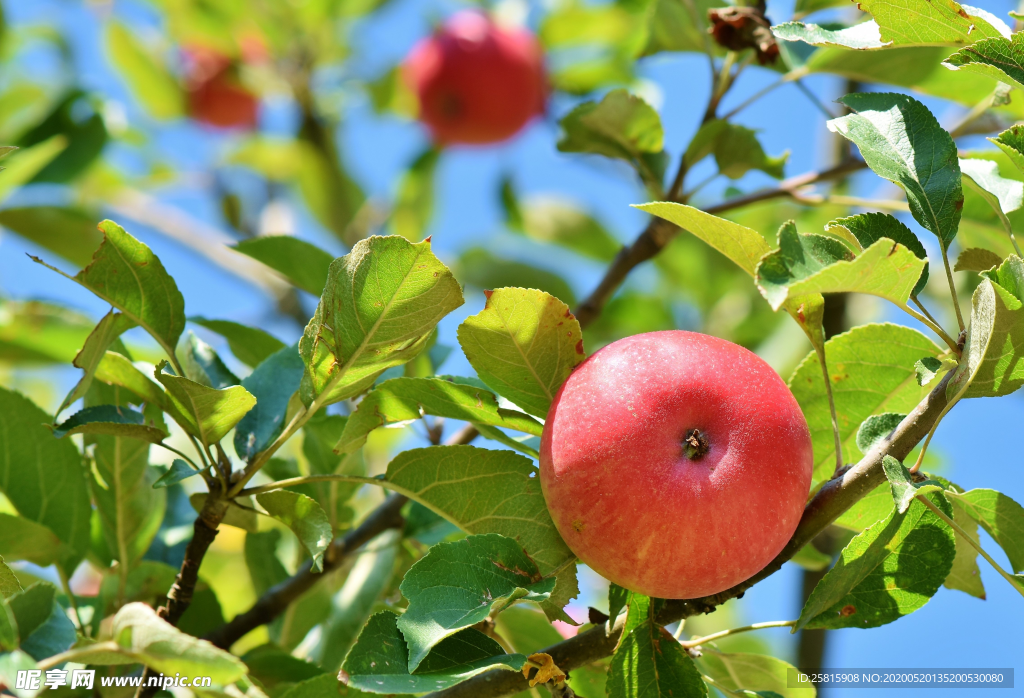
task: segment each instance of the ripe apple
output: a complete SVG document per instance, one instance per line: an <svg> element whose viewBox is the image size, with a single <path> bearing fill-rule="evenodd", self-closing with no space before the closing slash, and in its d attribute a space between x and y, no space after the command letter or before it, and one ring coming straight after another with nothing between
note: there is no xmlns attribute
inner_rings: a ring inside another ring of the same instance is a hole
<svg viewBox="0 0 1024 698"><path fill-rule="evenodd" d="M659 331L628 337L604 347L576 368L559 390L547 416L540 448L540 480L546 501L558 531L578 558L604 577L628 589L654 597L688 599L718 593L754 575L781 551L799 523L809 490L813 464L810 433L797 401L774 370L752 352L720 338L684 331Z"/></svg>
<svg viewBox="0 0 1024 698"><path fill-rule="evenodd" d="M452 16L440 30L414 47L403 66L404 79L419 99L421 121L429 127L435 140L442 144L488 144L502 141L514 135L533 117L543 112L547 89L542 52L534 36L525 30L500 27L478 11L463 11Z"/></svg>
<svg viewBox="0 0 1024 698"><path fill-rule="evenodd" d="M251 129L256 126L259 101L239 80L237 62L217 51L206 47L194 46L185 49L186 69L186 87L189 116L202 123L220 128L232 128Z"/></svg>

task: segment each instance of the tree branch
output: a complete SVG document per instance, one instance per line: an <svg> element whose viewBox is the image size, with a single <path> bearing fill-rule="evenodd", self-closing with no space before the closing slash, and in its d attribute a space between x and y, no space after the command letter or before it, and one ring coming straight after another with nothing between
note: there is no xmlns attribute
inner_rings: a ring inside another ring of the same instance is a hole
<svg viewBox="0 0 1024 698"><path fill-rule="evenodd" d="M674 237L680 229L663 219L653 217L642 233L627 247L623 248L608 269L595 290L576 309L575 314L581 325L586 326L597 318L604 306L634 268L657 255ZM778 186L731 199L702 210L715 215L756 203L782 197L792 196L801 188L809 185L842 177L867 166L860 160L848 160L824 171L806 173L783 181Z"/></svg>
<svg viewBox="0 0 1024 698"><path fill-rule="evenodd" d="M308 568L304 568L293 576L268 590L249 610L236 616L229 622L210 633L204 638L219 647L227 649L239 639L252 630L273 620L291 604L323 578L324 574L338 568L362 546L385 531L403 526L404 522L400 512L407 499L401 495L391 495L356 528L351 530L343 537L334 541L325 554L323 574L314 573Z"/></svg>
<svg viewBox="0 0 1024 698"><path fill-rule="evenodd" d="M927 433L946 405L945 388L950 377L948 373L931 393L905 418L890 436L880 442L854 466L848 468L824 484L805 508L802 519L787 545L772 562L751 578L718 594L698 599L668 601L657 619L659 623L668 624L691 616L709 613L730 599L742 597L746 590L780 569L785 562L864 496L886 480L881 464L883 456L888 454L902 461ZM569 671L610 655L616 646L625 619L623 615L610 633L602 625L541 650L550 655L561 669ZM528 689L528 683L519 672L493 670L477 676L446 690L429 694L424 698L500 698Z"/></svg>

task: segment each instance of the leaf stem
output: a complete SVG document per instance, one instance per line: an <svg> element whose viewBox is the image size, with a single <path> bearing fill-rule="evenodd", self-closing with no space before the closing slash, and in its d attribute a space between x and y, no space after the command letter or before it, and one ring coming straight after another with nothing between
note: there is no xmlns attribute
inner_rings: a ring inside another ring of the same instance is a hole
<svg viewBox="0 0 1024 698"><path fill-rule="evenodd" d="M767 628L786 627L792 627L797 624L797 620L788 620L784 621L777 621L758 623L740 627L725 630L702 637L680 642L681 646L688 649L696 647L702 644L728 636L740 633Z"/></svg>
<svg viewBox="0 0 1024 698"><path fill-rule="evenodd" d="M953 304L955 310L960 332L964 331L965 326L954 281L948 259L947 248L947 244L940 242L940 247L941 253Z"/></svg>
<svg viewBox="0 0 1024 698"><path fill-rule="evenodd" d="M842 445L838 423L837 413L829 374L826 360L824 346L819 349L815 346L815 353L817 354L823 377L830 410L831 419L834 438L834 444L836 460L836 467L834 473L837 474L841 471L843 466Z"/></svg>
<svg viewBox="0 0 1024 698"><path fill-rule="evenodd" d="M65 571L61 565L57 563L56 567L61 583L75 616L75 624L80 633L85 634L84 624L82 623L78 605L70 586L70 581Z"/></svg>
<svg viewBox="0 0 1024 698"><path fill-rule="evenodd" d="M932 425L924 441L918 457L913 467L909 469L909 473L916 473L920 468L929 445L939 425L944 417L960 399L970 385L970 381L967 381L953 399L949 400Z"/></svg>
<svg viewBox="0 0 1024 698"><path fill-rule="evenodd" d="M937 334L958 357L961 355L961 351L954 339L947 333L935 322L931 318L915 311L905 304L901 305L897 304L899 308L913 317L928 327Z"/></svg>
<svg viewBox="0 0 1024 698"><path fill-rule="evenodd" d="M787 81L783 79L779 79L758 91L721 117L722 120L727 120L732 117L772 91L786 83Z"/></svg>
<svg viewBox="0 0 1024 698"><path fill-rule="evenodd" d="M206 468L201 468L196 465L193 460L184 453L176 448L169 445L163 442L155 444L180 456L196 471L202 472Z"/></svg>
<svg viewBox="0 0 1024 698"><path fill-rule="evenodd" d="M1018 579L1004 570L982 547L979 542L971 536L958 524L924 496L919 496L916 498L931 510L941 519L946 523L985 559L999 574L1005 578L1017 592L1024 596L1024 589Z"/></svg>
<svg viewBox="0 0 1024 698"><path fill-rule="evenodd" d="M935 318L927 309L916 295L911 296L911 300L920 310L922 314L930 320L937 326L939 325L938 321Z"/></svg>
<svg viewBox="0 0 1024 698"><path fill-rule="evenodd" d="M107 641L88 645L71 649L65 652L52 656L42 660L37 663L38 669L45 671L70 661L99 652L122 652L122 647L113 641Z"/></svg>
<svg viewBox="0 0 1024 698"><path fill-rule="evenodd" d="M294 477L276 481L265 485L242 489L230 496L234 497L255 495L299 485L330 481L369 484L381 486L387 489L397 489L393 487L389 487L390 483L382 478L350 475L332 474Z"/></svg>
<svg viewBox="0 0 1024 698"><path fill-rule="evenodd" d="M830 120L836 118L836 115L829 111L825 106L813 92L803 84L804 83L799 78L792 81L815 106Z"/></svg>

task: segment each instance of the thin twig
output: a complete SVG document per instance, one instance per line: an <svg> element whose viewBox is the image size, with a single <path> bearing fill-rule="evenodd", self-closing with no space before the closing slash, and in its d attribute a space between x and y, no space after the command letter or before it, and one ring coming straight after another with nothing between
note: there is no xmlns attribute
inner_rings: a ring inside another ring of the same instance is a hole
<svg viewBox="0 0 1024 698"><path fill-rule="evenodd" d="M712 641L735 634L761 629L781 627L791 627L797 624L797 620L787 620L785 621L777 621L757 623L735 628L720 631L707 636L679 642L683 648L693 648Z"/></svg>
<svg viewBox="0 0 1024 698"><path fill-rule="evenodd" d="M739 105L720 117L723 120L728 120L758 100L784 84L788 81L780 79L761 89L745 100Z"/></svg>

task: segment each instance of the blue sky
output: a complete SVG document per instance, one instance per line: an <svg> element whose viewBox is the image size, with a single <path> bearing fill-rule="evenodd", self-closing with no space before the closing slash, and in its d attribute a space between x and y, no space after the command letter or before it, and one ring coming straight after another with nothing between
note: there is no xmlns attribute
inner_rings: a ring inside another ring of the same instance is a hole
<svg viewBox="0 0 1024 698"><path fill-rule="evenodd" d="M484 242L495 254L509 253L562 273L581 298L596 284L604 268L568 254L554 262L549 251L503 233L497 191L501 175L511 172L523 193L554 192L585 203L624 243L634 238L645 219L628 205L644 201L646 195L623 167L556 152L557 120L574 102L562 97L553 101L548 117L537 121L515 140L497 147L445 152L437 181L438 199L430 231L437 254L452 262L460 250ZM1024 600L982 562L987 602L942 589L924 609L881 629L834 631L827 660L830 667L1012 667L1020 657L1019 628L1024 626ZM1024 466L1018 431L1024 422L1024 401L1020 394L1008 398L965 401L949 414L936 435L934 447L946 461L945 475L965 488L994 487L1024 503ZM155 250L183 290L188 314L231 319L266 327L288 342L298 337L299 326L275 316L268 298L255 288L143 226L128 227ZM393 192L398 174L427 144L423 129L396 117L378 118L358 93L345 91L348 117L341 136L343 157L368 195L386 198ZM86 85L123 106L130 124L150 124L106 61L101 41L102 5L67 0L4 3L13 26L46 21L57 25L70 41L73 57ZM831 149L824 117L794 85L785 85L737 115L736 122L762 129L761 140L768 154L791 150L787 175L820 167ZM647 58L641 71L647 93L658 97L668 152L677 156L694 132L709 90L706 58L695 53ZM437 16L450 12L456 5L438 0L396 0L353 32L354 73L375 76L398 61ZM98 318L105 306L26 258L24 252L54 258L11 234L0 235L0 293L10 298L44 298L82 309ZM181 122L158 128L155 143L160 155L186 173L199 174L230 147L232 136L211 133ZM748 593L741 603L743 621L754 622L797 617L798 569L791 565ZM219 213L197 191L181 184L160 192L159 197L217 225ZM746 71L722 107L727 111L776 78L776 73L755 68ZM60 72L51 53L42 50L31 52L18 68L36 79L56 79ZM290 104L275 101L264 108L263 129L287 133L296 123ZM482 307L482 297L470 293L466 305L441 325L441 342L457 347L453 331L461 319ZM299 234L339 255L344 250L299 211ZM143 2L115 2L116 13L141 27L155 17ZM814 75L805 82L827 104L839 95L840 80ZM936 100L924 100L947 127L965 110ZM855 179L860 194L884 191L884 183L869 172ZM735 184L748 192L772 181L756 172ZM790 2L771 2L768 13L775 22L790 16ZM762 633L784 653L792 640L784 630ZM444 367L445 372L469 373L468 363L456 353ZM985 2L981 6L1005 18L1010 2ZM628 282L641 286L650 279L650 269L639 268ZM1006 563L1001 551L983 533L983 541L997 560ZM704 198L714 202L726 184L709 187ZM894 310L878 319L905 322ZM131 154L117 152L118 161L130 166ZM74 380L73 370L59 373L63 382ZM872 694L880 698L897 692L881 689ZM311 312L315 299L306 297Z"/></svg>

